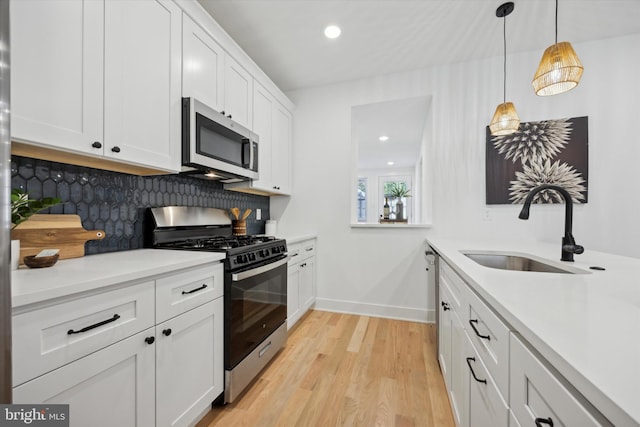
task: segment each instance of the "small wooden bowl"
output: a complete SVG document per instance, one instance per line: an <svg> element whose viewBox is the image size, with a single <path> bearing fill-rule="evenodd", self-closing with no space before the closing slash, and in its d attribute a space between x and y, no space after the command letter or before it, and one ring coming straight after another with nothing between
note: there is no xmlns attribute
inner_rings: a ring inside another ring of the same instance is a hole
<svg viewBox="0 0 640 427"><path fill-rule="evenodd" d="M36 257L35 255L27 256L23 257L24 264L31 268L40 268L51 267L57 262L59 258L59 254L55 254L57 255L42 257Z"/></svg>

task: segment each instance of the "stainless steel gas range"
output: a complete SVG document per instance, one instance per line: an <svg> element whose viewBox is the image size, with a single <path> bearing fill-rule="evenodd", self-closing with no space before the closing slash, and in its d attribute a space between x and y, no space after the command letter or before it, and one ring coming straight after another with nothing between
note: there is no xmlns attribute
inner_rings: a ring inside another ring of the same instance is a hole
<svg viewBox="0 0 640 427"><path fill-rule="evenodd" d="M231 222L227 213L221 209L190 207L163 207L149 209L149 226L147 233L148 246L161 249L225 252L224 307L225 383L224 402L231 402L250 384L255 377L284 345L287 337L286 317L287 313L287 265L288 259L286 241L269 236L232 236Z"/></svg>

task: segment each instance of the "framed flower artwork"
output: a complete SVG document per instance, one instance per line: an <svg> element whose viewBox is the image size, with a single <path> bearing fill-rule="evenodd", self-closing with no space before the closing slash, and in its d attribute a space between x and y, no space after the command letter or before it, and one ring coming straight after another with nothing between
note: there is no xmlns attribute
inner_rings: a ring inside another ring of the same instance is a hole
<svg viewBox="0 0 640 427"><path fill-rule="evenodd" d="M586 203L588 199L588 117L582 117L521 123L518 130L513 134L501 136L491 136L488 126L486 130L486 204L521 204L532 189L543 184L551 184L561 186L569 192L574 203ZM554 190L546 190L538 193L534 199L534 203L562 203L563 199Z"/></svg>

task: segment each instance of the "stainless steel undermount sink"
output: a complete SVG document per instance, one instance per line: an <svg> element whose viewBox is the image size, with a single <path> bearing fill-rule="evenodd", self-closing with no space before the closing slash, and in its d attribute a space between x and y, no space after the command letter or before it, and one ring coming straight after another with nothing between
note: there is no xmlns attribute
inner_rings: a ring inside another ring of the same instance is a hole
<svg viewBox="0 0 640 427"><path fill-rule="evenodd" d="M589 272L578 269L574 267L553 264L543 259L531 255L514 253L507 253L486 251L482 252L478 251L464 251L463 254L467 257L479 264L486 267L498 269L525 272L540 272L551 273L574 274L588 274Z"/></svg>

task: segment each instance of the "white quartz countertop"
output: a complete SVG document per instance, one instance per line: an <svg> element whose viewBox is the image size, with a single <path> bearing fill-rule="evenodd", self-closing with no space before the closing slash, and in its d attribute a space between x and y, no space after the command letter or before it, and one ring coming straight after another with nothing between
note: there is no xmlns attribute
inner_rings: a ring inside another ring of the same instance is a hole
<svg viewBox="0 0 640 427"><path fill-rule="evenodd" d="M284 238L287 242L287 244L293 244L312 239L317 238L317 236L313 234L308 234L304 235L300 235L288 237L281 237Z"/></svg>
<svg viewBox="0 0 640 427"><path fill-rule="evenodd" d="M24 266L12 273L12 304L14 308L84 292L107 286L143 279L213 262L218 262L226 257L224 253L147 249L113 252L104 254L90 255L79 258L60 260L53 266L48 268L30 269Z"/></svg>
<svg viewBox="0 0 640 427"><path fill-rule="evenodd" d="M428 238L427 242L518 332L531 344L598 409L616 426L640 426L640 260L593 251L586 247L584 254L575 256L575 263L560 262L560 242L556 245L542 243L469 241ZM506 271L482 266L463 255L464 250L517 252L541 257L560 265L569 265L587 274L562 274ZM605 267L605 271L590 270L591 266Z"/></svg>

